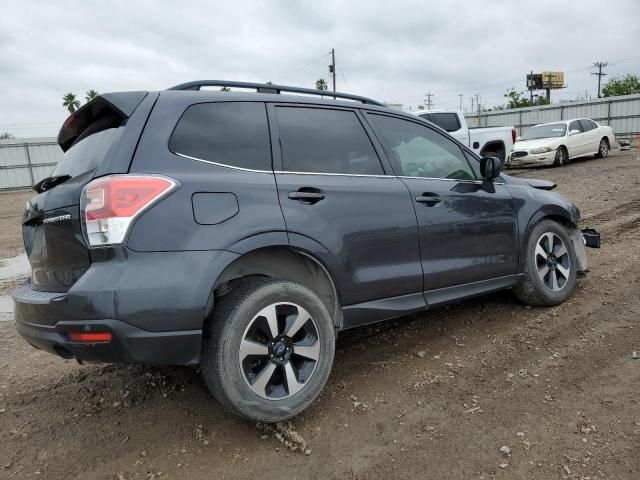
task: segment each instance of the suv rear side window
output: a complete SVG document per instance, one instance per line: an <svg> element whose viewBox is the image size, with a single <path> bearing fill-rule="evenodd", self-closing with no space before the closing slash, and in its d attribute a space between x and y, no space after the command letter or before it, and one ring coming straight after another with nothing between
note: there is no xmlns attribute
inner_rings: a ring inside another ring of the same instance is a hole
<svg viewBox="0 0 640 480"><path fill-rule="evenodd" d="M367 115L378 129L391 153L391 159L394 163L394 167L401 175L415 177L469 180L475 180L475 176L461 149L452 139L425 126L409 121L398 118L374 114Z"/></svg>
<svg viewBox="0 0 640 480"><path fill-rule="evenodd" d="M276 111L282 154L283 170L294 172L327 173L378 175L384 174L381 164L368 136L354 111L296 107L277 107Z"/></svg>
<svg viewBox="0 0 640 480"><path fill-rule="evenodd" d="M169 149L174 153L229 166L257 170L271 170L271 153L265 104L257 102L221 102L217 103L204 103L192 105L185 111L175 128L169 142Z"/></svg>

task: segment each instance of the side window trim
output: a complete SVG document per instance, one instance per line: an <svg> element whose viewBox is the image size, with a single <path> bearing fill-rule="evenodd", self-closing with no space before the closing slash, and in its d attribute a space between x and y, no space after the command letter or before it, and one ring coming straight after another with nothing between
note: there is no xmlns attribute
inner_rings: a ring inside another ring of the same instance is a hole
<svg viewBox="0 0 640 480"><path fill-rule="evenodd" d="M378 144L377 140L370 135L370 130L362 117L359 108L344 107L339 105L310 104L304 103L266 102L267 114L271 139L273 164L273 173L279 174L342 176L384 178L393 177L393 172L387 164L387 159L380 156L383 152ZM284 170L283 163L282 147L276 109L280 107L291 108L310 108L322 110L335 110L351 112L355 115L372 147L383 172L382 174L365 174L322 172L301 172L288 170Z"/></svg>
<svg viewBox="0 0 640 480"><path fill-rule="evenodd" d="M465 147L453 137L448 135L444 135L425 120L421 118L419 119L409 118L399 115L394 115L393 113L367 110L363 110L363 115L371 129L382 146L385 154L388 158L395 173L400 178L417 178L433 180L438 180L483 183L478 177L476 170L471 166L467 157L464 153ZM390 151L380 132L374 123L367 117L370 115L376 115L389 117L417 124L428 129L446 139L451 141L459 148L461 156L467 164L470 170L474 174L475 180L467 180L449 179L437 177L414 177L403 175L402 171L396 172L395 164L399 164L394 153ZM390 161L393 157L394 161Z"/></svg>

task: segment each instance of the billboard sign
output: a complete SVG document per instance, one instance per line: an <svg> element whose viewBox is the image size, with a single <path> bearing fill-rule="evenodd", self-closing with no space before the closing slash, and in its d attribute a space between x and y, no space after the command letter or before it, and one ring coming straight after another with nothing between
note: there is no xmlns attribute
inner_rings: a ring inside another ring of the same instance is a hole
<svg viewBox="0 0 640 480"><path fill-rule="evenodd" d="M543 88L555 89L564 88L564 72L552 71L543 71L542 74L542 80Z"/></svg>
<svg viewBox="0 0 640 480"><path fill-rule="evenodd" d="M528 90L534 90L555 89L564 88L564 72L552 71L545 71L540 74L527 74L526 79L526 85Z"/></svg>

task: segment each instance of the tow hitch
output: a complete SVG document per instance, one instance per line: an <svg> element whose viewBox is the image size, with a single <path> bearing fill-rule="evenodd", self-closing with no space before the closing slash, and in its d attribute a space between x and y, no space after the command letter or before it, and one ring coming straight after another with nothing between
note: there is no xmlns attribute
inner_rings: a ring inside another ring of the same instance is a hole
<svg viewBox="0 0 640 480"><path fill-rule="evenodd" d="M591 228L586 228L581 230L582 236L585 246L592 248L600 248L601 244L601 237L599 233L595 229Z"/></svg>

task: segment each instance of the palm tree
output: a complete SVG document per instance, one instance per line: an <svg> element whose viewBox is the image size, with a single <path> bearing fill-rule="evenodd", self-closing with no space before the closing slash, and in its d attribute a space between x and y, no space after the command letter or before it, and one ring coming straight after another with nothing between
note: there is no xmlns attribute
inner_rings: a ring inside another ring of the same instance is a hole
<svg viewBox="0 0 640 480"><path fill-rule="evenodd" d="M87 103L92 100L96 97L98 96L98 92L92 89L91 89L86 92L85 99Z"/></svg>
<svg viewBox="0 0 640 480"><path fill-rule="evenodd" d="M62 97L63 101L63 107L66 107L70 113L74 113L80 106L80 102L76 97L76 95L70 92L68 93Z"/></svg>
<svg viewBox="0 0 640 480"><path fill-rule="evenodd" d="M325 80L321 78L317 80L315 85L317 90L321 90L324 91L328 90L328 86Z"/></svg>

